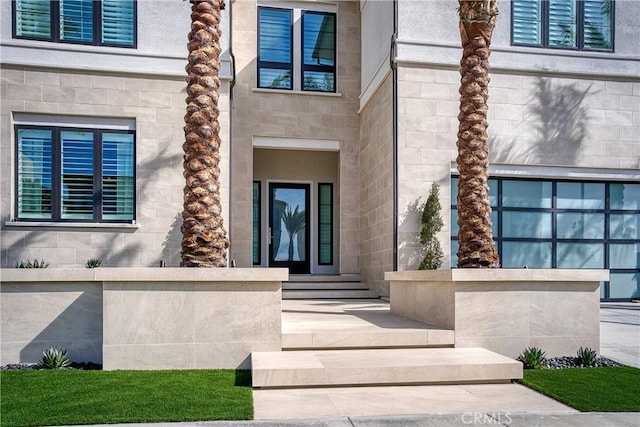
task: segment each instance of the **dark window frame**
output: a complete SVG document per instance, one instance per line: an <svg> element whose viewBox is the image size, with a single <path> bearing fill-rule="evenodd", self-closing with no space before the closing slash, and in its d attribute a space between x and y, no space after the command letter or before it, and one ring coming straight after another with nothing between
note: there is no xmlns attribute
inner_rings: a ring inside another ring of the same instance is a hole
<svg viewBox="0 0 640 427"><path fill-rule="evenodd" d="M584 47L584 1L580 0L573 0L576 4L576 46L557 46L549 44L549 0L539 0L541 4L541 32L540 36L541 44L520 43L514 42L514 13L513 0L511 0L510 21L510 40L512 46L533 47L548 49L568 50L572 51L599 52L615 53L615 0L611 0L611 48L596 48Z"/></svg>
<svg viewBox="0 0 640 427"><path fill-rule="evenodd" d="M640 273L640 265L636 268L610 268L610 259L609 253L611 244L640 244L640 239L619 239L610 237L610 218L612 214L640 215L640 209L631 210L611 209L610 192L610 186L617 184L627 184L640 185L640 182L618 181L554 179L513 177L490 177L490 180L496 180L498 185L497 194L497 205L491 207L493 212L497 212L498 222L497 226L498 234L493 236L498 252L503 254L503 242L530 242L551 243L551 268L557 268L558 255L557 248L558 243L587 243L602 244L604 253L603 260L603 269L608 269L615 273ZM503 183L506 181L550 182L552 186L552 204L549 208L503 207ZM526 238L503 237L503 212L541 212L550 213L552 217L552 233L550 238ZM557 191L558 183L603 184L605 191L604 209L557 208ZM582 239L557 237L557 215L563 213L593 213L602 214L604 222L603 238L599 239L589 238ZM610 282L606 281L604 285L603 300L610 301L627 301L628 299L610 298ZM451 210L451 220L457 217L456 201L452 199ZM458 236L451 235L451 242L458 242ZM458 179L459 175L453 175L452 179Z"/></svg>
<svg viewBox="0 0 640 427"><path fill-rule="evenodd" d="M324 183L320 182L318 185L318 240L317 246L318 252L318 265L327 266L334 265L334 240L333 236L334 228L334 187L333 183ZM330 216L329 220L330 236L330 240L329 244L330 248L330 258L328 262L322 262L320 257L322 244L321 233L322 222L321 213L321 186L328 186L330 189L330 199L329 203L330 207Z"/></svg>
<svg viewBox="0 0 640 427"><path fill-rule="evenodd" d="M293 10L289 9L263 6L258 6L257 21L257 84L258 88L278 90L294 90L294 35ZM261 60L260 56L261 46L260 48L261 32L260 12L263 10L273 10L283 12L288 12L290 16L290 40L289 42L291 46L289 68L283 67L284 63L263 61ZM290 73L291 83L289 88L275 88L268 86L261 86L261 68L266 68L288 70Z"/></svg>
<svg viewBox="0 0 640 427"><path fill-rule="evenodd" d="M317 92L334 93L336 92L337 56L337 13L304 10L302 12L301 47L301 62L300 66L301 80L301 90L308 92ZM334 65L324 65L320 64L314 65L304 63L304 53L305 49L304 40L305 15L310 15L333 16L334 22L334 37L333 41ZM316 90L310 89L305 89L304 84L304 75L305 71L329 73L333 73L333 87L331 91Z"/></svg>
<svg viewBox="0 0 640 427"><path fill-rule="evenodd" d="M102 0L92 0L93 10L93 41L64 40L60 38L60 0L50 0L50 29L51 37L36 37L22 36L17 34L17 9L16 0L12 0L12 39L31 40L68 44L93 46L116 47L120 48L133 49L137 49L137 35L138 21L137 4L138 0L133 0L133 39L131 45L112 43L102 43Z"/></svg>
<svg viewBox="0 0 640 427"><path fill-rule="evenodd" d="M69 223L131 224L135 223L137 215L136 163L136 130L125 130L97 128L86 128L59 126L48 126L17 124L14 128L15 142L15 151L14 162L16 169L14 184L14 218L18 222ZM17 170L19 162L19 142L18 135L20 129L47 130L52 132L51 149L51 218L20 218L19 213L19 178ZM93 219L62 219L62 185L61 134L66 131L93 132L93 206ZM102 181L103 176L102 171L103 162L102 149L102 137L105 134L133 134L133 173L132 218L124 220L102 219L103 192Z"/></svg>

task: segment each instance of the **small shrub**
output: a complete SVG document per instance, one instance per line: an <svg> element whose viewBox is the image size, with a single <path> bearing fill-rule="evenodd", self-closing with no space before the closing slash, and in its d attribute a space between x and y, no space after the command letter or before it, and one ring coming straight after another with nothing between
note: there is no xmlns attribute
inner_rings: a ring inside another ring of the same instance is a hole
<svg viewBox="0 0 640 427"><path fill-rule="evenodd" d="M88 260L87 259L86 266L88 268L96 268L101 266L102 261L98 258L92 258Z"/></svg>
<svg viewBox="0 0 640 427"><path fill-rule="evenodd" d="M576 365L583 367L592 367L596 365L598 359L596 351L590 348L586 348L580 347L577 353L576 361Z"/></svg>
<svg viewBox="0 0 640 427"><path fill-rule="evenodd" d="M423 270L434 270L439 268L442 264L443 252L437 234L443 228L443 221L441 215L441 205L439 199L439 186L433 182L429 196L423 208L421 219L422 226L420 236L420 241L423 246L423 258L418 269Z"/></svg>
<svg viewBox="0 0 640 427"><path fill-rule="evenodd" d="M540 369L544 368L545 363L546 359L546 352L536 347L529 347L524 350L518 358L524 365L524 369Z"/></svg>
<svg viewBox="0 0 640 427"><path fill-rule="evenodd" d="M68 367L71 363L68 357L67 350L65 349L55 347L51 347L51 348L43 350L42 357L39 366L45 369L60 369Z"/></svg>
<svg viewBox="0 0 640 427"><path fill-rule="evenodd" d="M47 268L49 265L49 263L44 261L45 260L32 259L34 260L23 260L16 264L16 268Z"/></svg>

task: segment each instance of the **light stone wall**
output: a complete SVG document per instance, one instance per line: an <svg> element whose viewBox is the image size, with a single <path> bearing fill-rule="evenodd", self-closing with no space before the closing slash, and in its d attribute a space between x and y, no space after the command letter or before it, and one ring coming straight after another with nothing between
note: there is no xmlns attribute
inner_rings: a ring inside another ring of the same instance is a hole
<svg viewBox="0 0 640 427"><path fill-rule="evenodd" d="M338 193L339 197L339 267L339 273L357 273L359 269L359 171L358 145L359 137L358 99L360 92L360 19L358 2L337 2L337 94L328 94L271 90L257 90L257 4L255 0L236 0L233 5L233 46L236 63L236 81L233 94L232 186L233 190L231 235L232 239L231 258L236 259L238 266L252 266L252 231L250 226L252 219L252 190L254 153L252 142L253 136L338 140L340 144Z"/></svg>
<svg viewBox="0 0 640 427"><path fill-rule="evenodd" d="M369 284L370 289L376 291L381 295L389 295L388 283L383 280L384 272L393 270L394 219L393 214L393 125L392 77L390 73L361 113L360 190L361 222L361 237L360 248L362 281Z"/></svg>
<svg viewBox="0 0 640 427"><path fill-rule="evenodd" d="M455 331L455 347L482 347L510 357L517 357L525 348L533 346L543 349L549 357L575 355L579 347L589 347L599 352L600 340L600 325L599 284L609 278L609 270L473 269L456 269L452 270L391 272L385 275L391 283L390 303L392 312L404 316Z"/></svg>
<svg viewBox="0 0 640 427"><path fill-rule="evenodd" d="M585 77L547 74L510 74L492 71L489 93L489 128L490 160L493 165L505 165L577 167L630 173L640 167L640 79L605 78L596 80ZM416 239L419 232L419 213L413 209L418 200L426 200L432 182L439 183L444 226L439 236L445 255L443 268L450 266L450 185L451 165L455 164L458 104L459 72L453 69L403 65L399 67L398 104L399 213L402 223L399 234L399 270L417 268L419 246Z"/></svg>
<svg viewBox="0 0 640 427"><path fill-rule="evenodd" d="M102 363L105 370L122 369L249 369L251 351L281 351L281 283L289 278L286 269L265 270L232 268L209 269L165 268L101 268L0 269L2 278L0 326L2 330L0 349L0 364L39 362L43 349L54 346L66 348L72 361Z"/></svg>
<svg viewBox="0 0 640 427"><path fill-rule="evenodd" d="M161 259L169 266L179 264L181 235L180 230L184 180L182 173L183 118L185 110L186 84L183 78L82 72L7 66L3 66L2 74L0 122L1 126L0 161L0 226L2 230L0 260L2 266L14 267L17 261L29 258L46 259L52 267L82 265L90 258L101 258L104 266L157 266ZM136 132L136 226L78 226L60 225L23 227L11 222L15 216L15 150L14 117L15 113L32 113L84 118L126 118L135 120ZM229 82L223 82L220 95L222 151L221 187L225 224L228 224L229 194L229 167L225 159L229 159Z"/></svg>

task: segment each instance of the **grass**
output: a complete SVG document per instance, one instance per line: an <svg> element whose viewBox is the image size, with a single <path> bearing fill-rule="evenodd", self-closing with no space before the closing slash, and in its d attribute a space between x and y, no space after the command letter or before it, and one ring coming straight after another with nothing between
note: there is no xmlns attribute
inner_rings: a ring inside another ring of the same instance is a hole
<svg viewBox="0 0 640 427"><path fill-rule="evenodd" d="M525 370L522 384L531 388L583 412L640 412L640 369L626 366L616 367L578 368L550 370Z"/></svg>
<svg viewBox="0 0 640 427"><path fill-rule="evenodd" d="M54 371L6 371L0 373L1 401L0 426L26 426L139 422L197 421L207 420L240 420L253 418L253 406L249 371L213 370L166 371L94 371L58 370Z"/></svg>

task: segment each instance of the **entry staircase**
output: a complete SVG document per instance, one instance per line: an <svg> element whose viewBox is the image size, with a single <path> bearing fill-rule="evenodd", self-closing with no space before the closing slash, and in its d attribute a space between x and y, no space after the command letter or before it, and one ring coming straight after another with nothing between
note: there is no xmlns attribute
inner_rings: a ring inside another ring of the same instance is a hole
<svg viewBox="0 0 640 427"><path fill-rule="evenodd" d="M294 299L357 299L378 298L377 293L369 289L367 284L361 282L359 275L354 274L350 275L290 275L289 281L283 283L282 294L283 300Z"/></svg>
<svg viewBox="0 0 640 427"><path fill-rule="evenodd" d="M252 379L254 388L295 388L404 385L489 383L505 383L522 377L522 363L482 348L454 348L454 331L440 328L390 313L387 303L378 299L346 300L317 299L301 301L283 301L283 322L282 351L252 353Z"/></svg>

